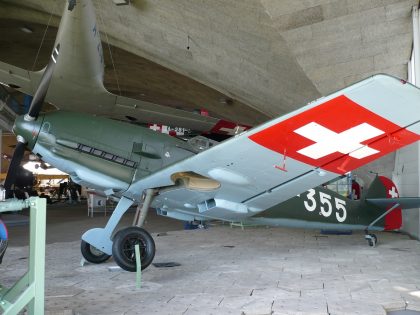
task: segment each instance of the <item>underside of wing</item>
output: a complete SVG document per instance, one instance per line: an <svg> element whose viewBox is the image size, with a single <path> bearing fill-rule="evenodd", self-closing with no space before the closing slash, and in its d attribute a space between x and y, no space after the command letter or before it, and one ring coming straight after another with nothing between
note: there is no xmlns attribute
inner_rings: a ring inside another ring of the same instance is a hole
<svg viewBox="0 0 420 315"><path fill-rule="evenodd" d="M34 91L43 73L30 71L5 63L0 61L0 82L6 85L16 89L26 94L33 95Z"/></svg>
<svg viewBox="0 0 420 315"><path fill-rule="evenodd" d="M152 103L138 100L122 96L116 96L114 105L112 111L112 118L120 118L122 121L127 116L135 117L140 122L162 124L173 126L178 126L191 129L197 131L210 131L217 123L219 119L207 116L202 116L199 114Z"/></svg>

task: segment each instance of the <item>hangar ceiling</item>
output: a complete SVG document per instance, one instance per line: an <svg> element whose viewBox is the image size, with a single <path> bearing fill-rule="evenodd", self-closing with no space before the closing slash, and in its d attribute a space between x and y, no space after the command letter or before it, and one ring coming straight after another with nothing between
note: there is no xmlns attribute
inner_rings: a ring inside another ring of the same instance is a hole
<svg viewBox="0 0 420 315"><path fill-rule="evenodd" d="M310 101L327 94L375 73L386 73L406 79L412 43L411 10L418 0L237 0L180 0L176 1L154 0L132 0L127 6L117 6L110 0L102 1L96 0L97 19L104 43L104 53L112 52L116 74L108 55L106 64L105 84L109 90L118 93L117 78L122 95L189 110L205 108L214 116L254 125L299 107ZM50 52L65 0L0 0L0 60L22 67L32 69L46 25L50 24L35 67L39 69L45 64ZM21 31L25 25L32 33ZM112 45L109 50L107 42Z"/></svg>
<svg viewBox="0 0 420 315"><path fill-rule="evenodd" d="M268 117L236 100L183 75L143 58L113 46L105 46L104 53L106 68L104 80L107 89L119 95L118 84L122 95L164 105L183 108L190 111L203 108L209 110L211 115L229 119L237 112L241 114L239 120L251 126L265 121ZM38 57L36 58L45 29L45 25L10 19L0 19L0 48L0 60L27 69L41 70L48 62L58 28L49 27ZM23 32L22 27L32 30L30 34ZM111 48L115 71L110 58L110 50ZM161 84L163 79L166 84Z"/></svg>
<svg viewBox="0 0 420 315"><path fill-rule="evenodd" d="M411 8L418 0L308 0L294 1L253 0L241 1L219 0L195 1L133 0L130 5L118 6L109 1L94 1L103 39L126 51L116 50L115 55L117 73L123 91L131 96L141 97L148 85L157 85L161 90L151 97L163 104L171 103L172 96L165 95L165 91L170 91L184 103L191 102L188 85L178 87L178 79L169 77L167 68L212 88L201 92L214 97L215 90L262 113L258 120L264 120L264 115L275 116L291 110L321 96L375 73L384 72L405 78L407 62L410 56L411 44ZM2 50L2 60L18 63L26 61L26 65L32 65L44 28L34 37L19 30L19 22L10 19L36 23L47 24L52 12L51 25L58 25L64 1L16 0L4 1L0 2L0 16L2 23L1 45L8 48ZM107 84L111 89L116 90L115 78L111 64L108 62ZM55 35L53 30L47 35L47 43L39 60L45 61L49 53L49 46ZM224 111L219 99L214 105L204 104L198 97L196 106L207 105L217 113ZM140 56L154 62L155 69L148 69L147 61L135 56Z"/></svg>

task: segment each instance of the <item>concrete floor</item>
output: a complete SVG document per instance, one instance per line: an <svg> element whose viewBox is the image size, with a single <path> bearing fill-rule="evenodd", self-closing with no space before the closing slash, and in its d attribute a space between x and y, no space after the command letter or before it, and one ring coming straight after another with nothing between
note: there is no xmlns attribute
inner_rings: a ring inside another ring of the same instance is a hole
<svg viewBox="0 0 420 315"><path fill-rule="evenodd" d="M116 265L112 260L100 265L88 264L82 267L79 240L81 232L92 226L102 226L107 219L98 214L93 219L87 217L85 207L63 206L49 208L48 217L48 241L46 257L46 314L203 314L321 314L325 315L354 314L386 314L386 310L406 309L420 310L420 243L398 233L377 233L380 242L376 248L367 247L362 234L357 233L349 236L320 235L319 231L256 227L243 230L225 225L214 225L204 230L182 230L182 223L151 215L148 220L148 229L153 232L157 248L155 262L178 262L181 266L169 268L148 267L142 274L143 280L141 289L135 288L135 274L123 271L110 271L109 267ZM26 270L28 249L21 234L23 227L12 227L10 231L11 243L0 269L0 283L9 286ZM163 236L157 236L156 232L168 232ZM125 221L130 222L132 214Z"/></svg>

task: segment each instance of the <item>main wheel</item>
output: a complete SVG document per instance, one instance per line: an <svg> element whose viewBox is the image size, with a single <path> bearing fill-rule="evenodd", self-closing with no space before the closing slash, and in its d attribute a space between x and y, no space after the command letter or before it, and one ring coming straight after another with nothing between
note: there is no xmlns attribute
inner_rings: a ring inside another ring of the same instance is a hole
<svg viewBox="0 0 420 315"><path fill-rule="evenodd" d="M142 270L148 267L153 260L155 253L155 244L153 239L147 231L139 227L134 226L128 227L121 230L116 233L113 240L112 252L115 262L123 269L128 271L135 272L136 270L135 245L139 243L141 266Z"/></svg>
<svg viewBox="0 0 420 315"><path fill-rule="evenodd" d="M104 262L110 258L110 255L106 254L99 250L97 248L82 240L81 243L81 252L84 258L88 261L92 263L99 264Z"/></svg>

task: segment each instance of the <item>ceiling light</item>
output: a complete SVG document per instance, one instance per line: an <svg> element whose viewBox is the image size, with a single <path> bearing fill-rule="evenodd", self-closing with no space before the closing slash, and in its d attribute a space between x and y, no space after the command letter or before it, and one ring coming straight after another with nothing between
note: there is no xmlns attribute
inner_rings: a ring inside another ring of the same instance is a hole
<svg viewBox="0 0 420 315"><path fill-rule="evenodd" d="M218 101L220 101L220 103L227 105L231 105L233 104L233 100L230 98L225 97L227 98L222 98Z"/></svg>
<svg viewBox="0 0 420 315"><path fill-rule="evenodd" d="M131 2L128 0L113 0L114 4L119 5L127 5Z"/></svg>
<svg viewBox="0 0 420 315"><path fill-rule="evenodd" d="M43 169L40 165L39 166L40 162L30 161L23 165L23 168L35 174L46 175L67 175L67 174L55 168L51 168Z"/></svg>
<svg viewBox="0 0 420 315"><path fill-rule="evenodd" d="M25 33L31 34L33 33L33 29L30 27L26 25L25 25L21 27L20 26L20 30Z"/></svg>

